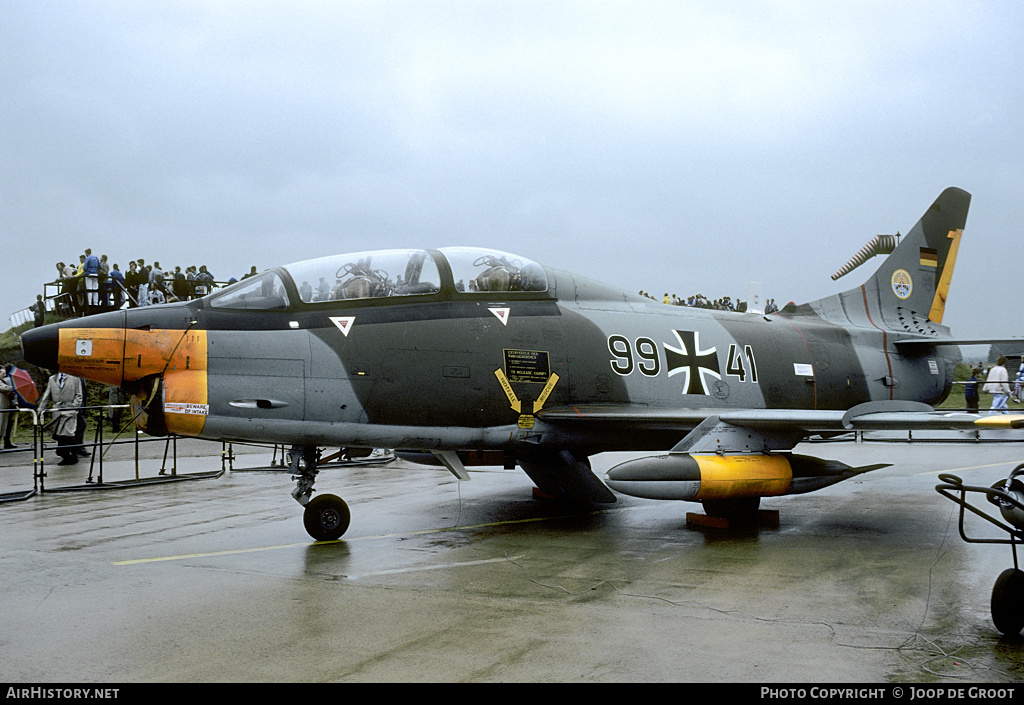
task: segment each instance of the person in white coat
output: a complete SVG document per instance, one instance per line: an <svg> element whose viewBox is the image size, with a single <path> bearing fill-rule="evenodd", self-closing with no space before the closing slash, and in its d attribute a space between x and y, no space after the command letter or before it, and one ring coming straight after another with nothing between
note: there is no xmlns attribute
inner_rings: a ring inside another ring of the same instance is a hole
<svg viewBox="0 0 1024 705"><path fill-rule="evenodd" d="M1008 413L1008 402L1010 391L1008 380L1008 374L1005 367L1006 359L1004 356L998 356L997 363L990 371L982 390L993 395L992 403L990 412Z"/></svg>
<svg viewBox="0 0 1024 705"><path fill-rule="evenodd" d="M78 424L78 408L83 406L82 384L79 379L65 373L57 373L49 378L46 389L40 399L38 407L42 411L50 402L56 411L53 420L52 434L58 445L56 452L62 458L59 465L70 465L78 462L78 454L75 445L75 435Z"/></svg>

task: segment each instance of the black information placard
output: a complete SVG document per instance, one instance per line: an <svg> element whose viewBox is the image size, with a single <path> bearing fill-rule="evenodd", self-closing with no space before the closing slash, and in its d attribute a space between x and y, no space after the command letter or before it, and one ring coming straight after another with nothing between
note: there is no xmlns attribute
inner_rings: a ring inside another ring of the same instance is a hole
<svg viewBox="0 0 1024 705"><path fill-rule="evenodd" d="M506 376L510 382L545 383L549 376L548 352L543 351L519 350L505 349L504 352Z"/></svg>

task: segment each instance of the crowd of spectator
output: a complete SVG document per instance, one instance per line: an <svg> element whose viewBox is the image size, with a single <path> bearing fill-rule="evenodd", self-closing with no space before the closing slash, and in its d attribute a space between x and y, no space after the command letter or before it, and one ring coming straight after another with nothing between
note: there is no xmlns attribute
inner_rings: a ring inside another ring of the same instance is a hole
<svg viewBox="0 0 1024 705"><path fill-rule="evenodd" d="M210 293L218 284L205 265L165 268L157 261L149 264L142 258L129 262L126 270L122 270L118 263L109 263L107 254L95 255L87 248L75 264L56 262L57 278L50 284L58 288L50 308L61 316L79 316L121 308L126 304L133 308L155 304L199 298ZM47 306L40 295L32 307L38 324L42 321ZM243 278L257 274L254 266Z"/></svg>
<svg viewBox="0 0 1024 705"><path fill-rule="evenodd" d="M681 298L674 294L665 293L661 299L661 303L670 305L709 309L722 311L745 312L747 308L747 302L739 300L734 301L728 296L713 300L706 297L702 294L694 294L686 298ZM773 299L768 299L765 308L765 313L774 313L779 310ZM657 301L656 297L647 292L640 290L639 295Z"/></svg>

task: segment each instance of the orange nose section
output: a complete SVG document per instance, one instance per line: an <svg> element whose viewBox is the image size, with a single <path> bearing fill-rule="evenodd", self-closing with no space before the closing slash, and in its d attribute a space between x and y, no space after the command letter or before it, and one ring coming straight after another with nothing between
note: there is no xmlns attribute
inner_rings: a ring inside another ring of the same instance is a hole
<svg viewBox="0 0 1024 705"><path fill-rule="evenodd" d="M59 332L59 340L57 361L60 370L76 376L116 386L152 375L206 370L206 332L202 330L172 330L160 329L150 330L107 328L62 328Z"/></svg>
<svg viewBox="0 0 1024 705"><path fill-rule="evenodd" d="M199 435L204 425L208 409L207 380L207 335L205 330L156 329L152 330L113 328L64 328L59 331L57 360L60 370L70 374L114 386L119 386L154 375L163 376L163 409L167 431L183 435Z"/></svg>
<svg viewBox="0 0 1024 705"><path fill-rule="evenodd" d="M76 376L114 386L120 386L123 381L123 362L126 331L122 328L69 328L59 330L57 357L57 365L61 371Z"/></svg>

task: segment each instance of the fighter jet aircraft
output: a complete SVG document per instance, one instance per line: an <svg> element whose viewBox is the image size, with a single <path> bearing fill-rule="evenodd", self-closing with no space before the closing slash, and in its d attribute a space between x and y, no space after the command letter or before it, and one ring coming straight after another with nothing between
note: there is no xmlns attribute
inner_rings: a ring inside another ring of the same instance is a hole
<svg viewBox="0 0 1024 705"><path fill-rule="evenodd" d="M971 196L963 190L945 190L905 237L882 236L847 265L842 274L878 252L890 252L874 275L858 288L768 315L670 306L512 254L486 249L390 250L331 256L275 268L194 301L104 313L35 329L22 335L24 357L37 365L123 388L132 396L138 426L155 435L170 433L216 440L246 440L288 445L306 528L316 540L337 539L349 526L348 506L335 495L311 495L323 448L388 449L431 457L465 480L467 464L519 465L544 494L598 503L615 502L613 490L641 497L698 501L710 515L739 515L756 510L761 497L813 491L879 466L856 468L791 452L809 435L872 428L961 427L1021 423L1019 418L936 413L931 406L948 396L960 353L942 317ZM590 470L589 456L606 451L659 451L663 454L630 461L609 470L604 484Z"/></svg>

